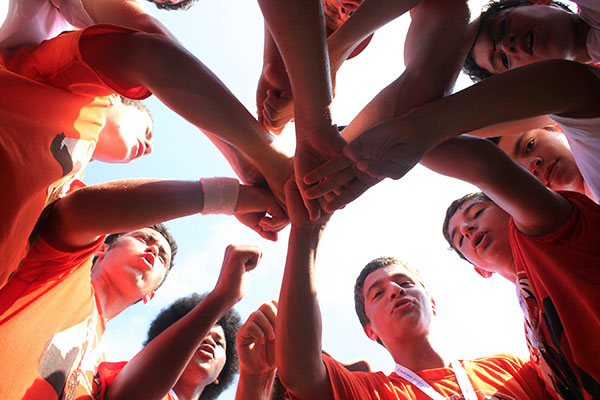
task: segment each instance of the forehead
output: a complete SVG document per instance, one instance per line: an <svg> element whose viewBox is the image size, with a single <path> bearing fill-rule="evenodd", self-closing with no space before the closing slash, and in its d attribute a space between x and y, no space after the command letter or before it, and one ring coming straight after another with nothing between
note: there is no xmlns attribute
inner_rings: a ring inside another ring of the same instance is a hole
<svg viewBox="0 0 600 400"><path fill-rule="evenodd" d="M414 280L411 273L407 269L402 266L396 264L392 264L387 266L380 268L372 272L366 277L363 288L363 295L365 295L370 287L378 283L386 280L392 277L399 277L397 276L407 277Z"/></svg>
<svg viewBox="0 0 600 400"><path fill-rule="evenodd" d="M494 204L489 201L480 197L474 197L462 203L456 210L454 214L450 217L448 227L449 233L452 233L453 227L464 219L464 214L473 207L475 207L479 204Z"/></svg>

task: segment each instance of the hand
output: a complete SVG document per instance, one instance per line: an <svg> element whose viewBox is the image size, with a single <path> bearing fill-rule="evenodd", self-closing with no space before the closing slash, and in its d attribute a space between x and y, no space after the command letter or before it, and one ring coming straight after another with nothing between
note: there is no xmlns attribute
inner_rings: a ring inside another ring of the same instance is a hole
<svg viewBox="0 0 600 400"><path fill-rule="evenodd" d="M294 168L296 179L296 183L301 193L304 204L309 213L311 220L315 221L319 219L321 210L318 202L313 199L309 199L306 195L309 186L304 183L304 177L306 173L310 172L327 161L339 155L342 151L346 143L337 130L334 125L324 130L317 132L313 132L309 135L304 134L298 137L303 137L306 139L298 139L294 159Z"/></svg>
<svg viewBox="0 0 600 400"><path fill-rule="evenodd" d="M258 120L267 130L279 135L286 125L294 117L294 106L291 88L285 67L282 63L269 63L264 65L257 89L257 108Z"/></svg>
<svg viewBox="0 0 600 400"><path fill-rule="evenodd" d="M254 312L250 316L237 333L236 342L237 351L240 362L240 367L241 373L252 375L262 375L274 372L275 368L275 328L277 312L277 301L274 300L263 304Z"/></svg>
<svg viewBox="0 0 600 400"><path fill-rule="evenodd" d="M432 146L427 143L427 132L414 132L406 121L401 119L393 119L382 123L364 132L347 146L344 150L344 155L355 162L357 169L366 173L373 177L381 179L387 177L398 180L417 164L423 156Z"/></svg>
<svg viewBox="0 0 600 400"><path fill-rule="evenodd" d="M367 190L383 179L372 177L366 173L357 170L353 162L348 158L343 155L341 155L325 163L311 172L305 175L304 182L308 185L313 185L306 192L306 196L310 199L325 197L327 202L322 208L328 212L333 212L344 207L364 193Z"/></svg>
<svg viewBox="0 0 600 400"><path fill-rule="evenodd" d="M262 251L258 246L242 245L229 245L226 249L223 263L217 283L213 292L220 296L231 301L232 305L236 303L243 298L247 290L247 281L246 276L248 272L255 268L262 256Z"/></svg>
<svg viewBox="0 0 600 400"><path fill-rule="evenodd" d="M332 215L324 212L320 214L319 220L312 220L309 216L309 214L305 206L299 190L293 177L286 183L284 188L286 196L288 212L292 225L297 227L304 226L324 226Z"/></svg>
<svg viewBox="0 0 600 400"><path fill-rule="evenodd" d="M235 213L235 217L241 222L257 232L264 238L275 241L277 240L277 233L289 223L289 219L286 213L280 206L270 191L255 187L241 185Z"/></svg>

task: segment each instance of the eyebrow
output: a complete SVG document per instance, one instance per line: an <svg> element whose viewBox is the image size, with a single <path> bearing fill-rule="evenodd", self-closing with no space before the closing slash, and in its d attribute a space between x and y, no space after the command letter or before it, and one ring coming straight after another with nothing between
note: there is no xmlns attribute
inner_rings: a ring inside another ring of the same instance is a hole
<svg viewBox="0 0 600 400"><path fill-rule="evenodd" d="M493 28L496 20L495 19L491 20L488 19L488 24L486 28L486 33L488 37L491 41L493 46L492 52L491 52L489 57L489 61L494 71L498 71L497 70L495 63L496 46L496 42L493 36Z"/></svg>
<svg viewBox="0 0 600 400"><path fill-rule="evenodd" d="M392 277L390 278L404 277L412 280L413 278L402 272L400 272L381 278L375 281L368 289L366 293L366 298L370 298L370 293L382 283L386 279Z"/></svg>
<svg viewBox="0 0 600 400"><path fill-rule="evenodd" d="M482 203L479 201L475 201L469 205L464 211L463 214L467 214L470 210L473 207ZM455 243L455 239L454 238L458 230L458 229L456 226L452 231L451 235L451 239L452 243Z"/></svg>
<svg viewBox="0 0 600 400"><path fill-rule="evenodd" d="M518 156L520 153L521 144L527 132L524 132L524 133L520 135L516 143L513 151L514 155L514 156Z"/></svg>

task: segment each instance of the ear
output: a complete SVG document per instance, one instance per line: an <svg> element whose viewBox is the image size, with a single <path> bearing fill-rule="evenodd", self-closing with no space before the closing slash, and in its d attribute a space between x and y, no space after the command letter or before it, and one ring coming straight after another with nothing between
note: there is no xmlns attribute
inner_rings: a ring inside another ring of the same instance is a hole
<svg viewBox="0 0 600 400"><path fill-rule="evenodd" d="M220 384L219 383L218 379L216 379L211 383L214 383L216 385Z"/></svg>
<svg viewBox="0 0 600 400"><path fill-rule="evenodd" d="M99 249L94 253L94 257L97 257L96 264L98 261L102 261L104 257L107 253L109 248L109 245L105 243L103 243Z"/></svg>
<svg viewBox="0 0 600 400"><path fill-rule="evenodd" d="M490 278L493 274L493 272L488 271L481 268L477 266L474 266L475 271L481 276L484 278Z"/></svg>
<svg viewBox="0 0 600 400"><path fill-rule="evenodd" d="M370 324L365 326L364 325L363 329L365 333L371 340L376 341L377 341L378 337L377 333L373 330Z"/></svg>
<svg viewBox="0 0 600 400"><path fill-rule="evenodd" d="M146 295L142 298L144 304L146 304L154 297L155 293L156 292L152 292Z"/></svg>

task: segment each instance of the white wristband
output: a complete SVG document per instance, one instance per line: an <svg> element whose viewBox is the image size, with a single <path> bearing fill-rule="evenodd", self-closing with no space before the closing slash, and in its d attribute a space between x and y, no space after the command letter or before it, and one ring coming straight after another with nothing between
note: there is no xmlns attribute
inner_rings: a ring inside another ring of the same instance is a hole
<svg viewBox="0 0 600 400"><path fill-rule="evenodd" d="M204 205L201 214L223 214L232 215L236 210L239 192L239 184L237 179L233 178L200 178L204 197Z"/></svg>

